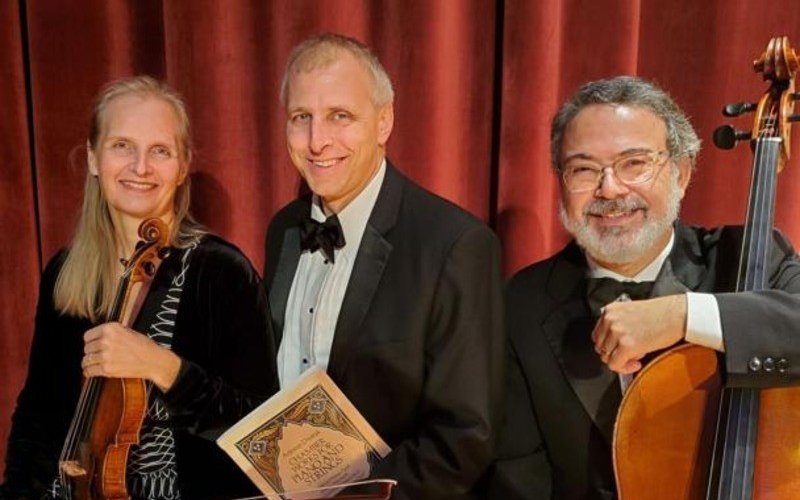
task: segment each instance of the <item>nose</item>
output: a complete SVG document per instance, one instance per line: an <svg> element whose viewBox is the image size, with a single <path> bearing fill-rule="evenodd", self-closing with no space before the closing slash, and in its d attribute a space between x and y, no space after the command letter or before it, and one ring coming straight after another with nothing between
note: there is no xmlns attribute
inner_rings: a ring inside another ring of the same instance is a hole
<svg viewBox="0 0 800 500"><path fill-rule="evenodd" d="M612 199L627 195L630 191L627 185L619 180L611 167L605 167L603 171L599 184L595 193L595 196L599 198Z"/></svg>
<svg viewBox="0 0 800 500"><path fill-rule="evenodd" d="M145 176L149 173L150 169L149 159L148 155L143 153L137 150L132 159L131 168L134 173L139 176Z"/></svg>
<svg viewBox="0 0 800 500"><path fill-rule="evenodd" d="M332 143L330 127L326 120L317 119L313 119L309 128L309 144L310 152L314 154L319 154L328 146Z"/></svg>

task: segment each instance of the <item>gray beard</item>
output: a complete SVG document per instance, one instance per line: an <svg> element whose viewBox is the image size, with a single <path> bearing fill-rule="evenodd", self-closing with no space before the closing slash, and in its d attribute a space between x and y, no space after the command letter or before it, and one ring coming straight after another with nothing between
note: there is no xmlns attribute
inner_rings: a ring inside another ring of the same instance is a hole
<svg viewBox="0 0 800 500"><path fill-rule="evenodd" d="M634 193L624 199L604 200L596 200L586 206L579 221L570 219L564 206L563 197L559 202L559 217L564 227L574 238L580 247L594 259L613 264L626 264L634 261L651 249L677 218L681 202L681 192L678 180L679 172L677 168L671 167L670 172L666 212L662 218L651 218L649 208L644 200ZM624 228L603 228L599 230L589 225L588 214L598 214L638 208L643 209L644 220L641 227L635 230Z"/></svg>

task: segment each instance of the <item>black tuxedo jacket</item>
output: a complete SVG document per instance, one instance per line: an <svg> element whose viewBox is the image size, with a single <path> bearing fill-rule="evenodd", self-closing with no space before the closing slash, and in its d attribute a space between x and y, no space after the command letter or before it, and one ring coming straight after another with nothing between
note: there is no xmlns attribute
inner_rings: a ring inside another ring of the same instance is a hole
<svg viewBox="0 0 800 500"><path fill-rule="evenodd" d="M506 420L502 430L497 459L491 470L491 499L608 499L616 497L611 454L611 434L620 396L618 377L604 366L594 352L590 334L596 321L592 316L586 298L586 260L574 241L555 256L520 271L509 283L506 295L506 314L510 362L508 366ZM723 228L711 231L677 224L674 248L654 284L653 297L692 291L714 293L719 306L725 345L724 362L729 386L770 386L797 383L800 373L800 297L800 263L791 245L776 232L769 264L770 291L733 294L724 292L735 288L742 228ZM784 373L748 372L748 359L768 356L787 359L790 368Z"/></svg>
<svg viewBox="0 0 800 500"><path fill-rule="evenodd" d="M497 413L501 408L503 348L501 273L498 241L490 229L458 207L419 188L388 164L385 177L362 239L337 323L327 372L393 450L372 474L376 477L388 477L400 481L394 498L412 499L445 498L450 499L474 496L474 483L490 463L494 452L493 434L499 424ZM289 292L301 253L298 222L310 214L310 196L289 204L275 216L267 233L265 283L268 288L275 332L282 335Z"/></svg>

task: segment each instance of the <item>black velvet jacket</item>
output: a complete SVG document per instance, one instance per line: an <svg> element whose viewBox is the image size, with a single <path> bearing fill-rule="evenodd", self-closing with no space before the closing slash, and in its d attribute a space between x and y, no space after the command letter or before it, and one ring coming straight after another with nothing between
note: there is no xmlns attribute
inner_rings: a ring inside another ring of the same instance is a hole
<svg viewBox="0 0 800 500"><path fill-rule="evenodd" d="M179 485L183 498L232 498L258 493L247 478L213 441L222 432L277 390L278 380L275 365L275 346L270 327L268 305L257 274L245 256L233 246L216 237L206 236L192 253L175 323L172 350L182 358L180 372L172 388L163 395L175 433ZM28 376L17 401L7 450L5 480L0 495L9 498L41 498L57 475L57 462L80 392L83 333L93 326L88 320L60 314L53 306L53 290L63 259L64 251L51 260L42 276ZM142 311L154 307L158 289L170 286L171 279L180 271L182 251L173 251L160 267Z"/></svg>

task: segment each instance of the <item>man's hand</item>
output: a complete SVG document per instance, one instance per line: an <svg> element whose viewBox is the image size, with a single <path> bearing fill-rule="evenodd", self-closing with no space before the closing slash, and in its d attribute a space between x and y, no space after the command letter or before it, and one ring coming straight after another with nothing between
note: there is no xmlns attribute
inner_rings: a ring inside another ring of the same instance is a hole
<svg viewBox="0 0 800 500"><path fill-rule="evenodd" d="M160 346L146 336L124 327L116 321L100 325L87 331L84 335L84 356L81 364L85 377L101 376L115 378L140 378L152 381L163 391L168 390L174 382L180 367L180 358L169 350Z"/></svg>
<svg viewBox="0 0 800 500"><path fill-rule="evenodd" d="M595 350L611 370L625 374L636 372L642 368L640 360L645 354L671 346L684 338L687 310L685 295L672 295L648 300L628 302L613 302L604 307L602 314L592 333L592 339L595 345Z"/></svg>

